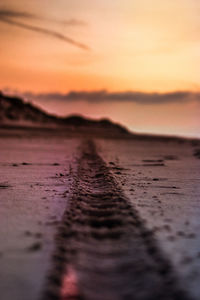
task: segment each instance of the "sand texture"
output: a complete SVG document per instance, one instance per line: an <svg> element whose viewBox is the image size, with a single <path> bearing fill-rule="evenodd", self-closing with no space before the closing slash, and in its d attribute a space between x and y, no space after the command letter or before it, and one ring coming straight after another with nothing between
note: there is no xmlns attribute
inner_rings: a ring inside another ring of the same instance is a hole
<svg viewBox="0 0 200 300"><path fill-rule="evenodd" d="M199 219L200 209L199 197L200 165L199 155L200 143L187 140L137 137L130 139L93 139L86 137L69 137L63 135L35 133L15 136L7 136L4 131L0 138L0 289L1 298L5 300L15 299L19 300L60 299L116 300L127 299L141 300L200 299L200 223Z"/></svg>

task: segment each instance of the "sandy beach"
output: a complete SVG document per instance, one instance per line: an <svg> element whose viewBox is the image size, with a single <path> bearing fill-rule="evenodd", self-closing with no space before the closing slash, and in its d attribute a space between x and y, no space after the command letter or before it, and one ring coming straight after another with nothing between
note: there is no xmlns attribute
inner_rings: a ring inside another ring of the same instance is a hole
<svg viewBox="0 0 200 300"><path fill-rule="evenodd" d="M200 255L199 214L200 210L199 196L200 161L197 154L200 144L191 140L144 137L137 137L130 139L86 138L61 136L52 134L26 134L22 131L15 137L2 130L0 141L1 180L0 185L1 210L0 277L0 291L2 299L92 299L104 299L108 300L129 299L198 299L200 274L199 275Z"/></svg>

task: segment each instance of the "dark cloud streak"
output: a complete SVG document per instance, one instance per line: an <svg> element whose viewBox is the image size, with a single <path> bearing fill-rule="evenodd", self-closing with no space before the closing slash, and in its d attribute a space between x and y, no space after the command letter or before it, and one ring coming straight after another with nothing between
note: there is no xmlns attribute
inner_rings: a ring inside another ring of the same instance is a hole
<svg viewBox="0 0 200 300"><path fill-rule="evenodd" d="M15 10L5 9L0 9L0 19L3 18L9 18L28 19L32 19L44 21L52 22L65 25L68 26L86 26L87 24L87 23L81 20L73 18L66 20L60 20L38 16L37 15L26 12L20 12Z"/></svg>
<svg viewBox="0 0 200 300"><path fill-rule="evenodd" d="M20 19L37 19L42 20L42 18L38 17L35 15L28 13L24 12L20 12L9 10L2 10L1 8L0 13L0 21L10 25L16 26L20 28L50 36L56 38L65 42L73 45L84 50L90 50L88 46L73 39L56 31L38 26L27 24L17 20ZM72 25L73 24L79 24L77 23L79 22L74 19L66 21L64 21L64 24Z"/></svg>
<svg viewBox="0 0 200 300"><path fill-rule="evenodd" d="M45 20L53 21L57 23L58 23L68 26L86 26L87 24L87 23L81 20L75 19L63 20L59 21L54 19L55 20L51 19L47 19Z"/></svg>
<svg viewBox="0 0 200 300"><path fill-rule="evenodd" d="M49 93L39 94L25 93L24 96L28 99L32 100L51 101L73 102L80 101L85 101L91 103L116 102L123 102L121 103L129 102L141 104L157 104L176 103L180 103L193 100L200 100L200 93L196 93L190 92L180 91L165 93L154 93L132 92L115 92L99 91L91 92L83 91L79 92L73 91L65 94L57 93Z"/></svg>
<svg viewBox="0 0 200 300"><path fill-rule="evenodd" d="M14 10L4 9L0 9L0 19L3 18L20 18L27 19L34 18L34 19L38 17L30 13L24 12L19 12Z"/></svg>

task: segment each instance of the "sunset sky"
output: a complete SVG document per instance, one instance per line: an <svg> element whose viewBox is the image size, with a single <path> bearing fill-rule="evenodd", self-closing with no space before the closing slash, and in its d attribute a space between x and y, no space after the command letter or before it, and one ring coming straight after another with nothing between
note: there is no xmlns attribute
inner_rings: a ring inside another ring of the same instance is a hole
<svg viewBox="0 0 200 300"><path fill-rule="evenodd" d="M75 0L71 1L61 0L0 0L0 34L1 38L0 49L0 89L8 92L22 95L50 112L65 115L73 113L80 113L90 117L108 117L127 126L133 130L146 132L200 136L200 17L200 0ZM76 92L75 97L70 92Z"/></svg>

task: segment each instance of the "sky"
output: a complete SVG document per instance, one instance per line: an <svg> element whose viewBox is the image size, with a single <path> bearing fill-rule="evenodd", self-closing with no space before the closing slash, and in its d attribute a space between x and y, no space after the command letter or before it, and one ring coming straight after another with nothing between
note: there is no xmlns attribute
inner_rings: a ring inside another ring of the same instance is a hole
<svg viewBox="0 0 200 300"><path fill-rule="evenodd" d="M200 103L200 0L75 0L71 1L61 0L1 0L0 5L0 89L6 92L19 94L29 101L33 102L49 112L60 115L79 114L95 118L107 117L126 126L134 131L192 136L200 136L200 123L199 119Z"/></svg>

